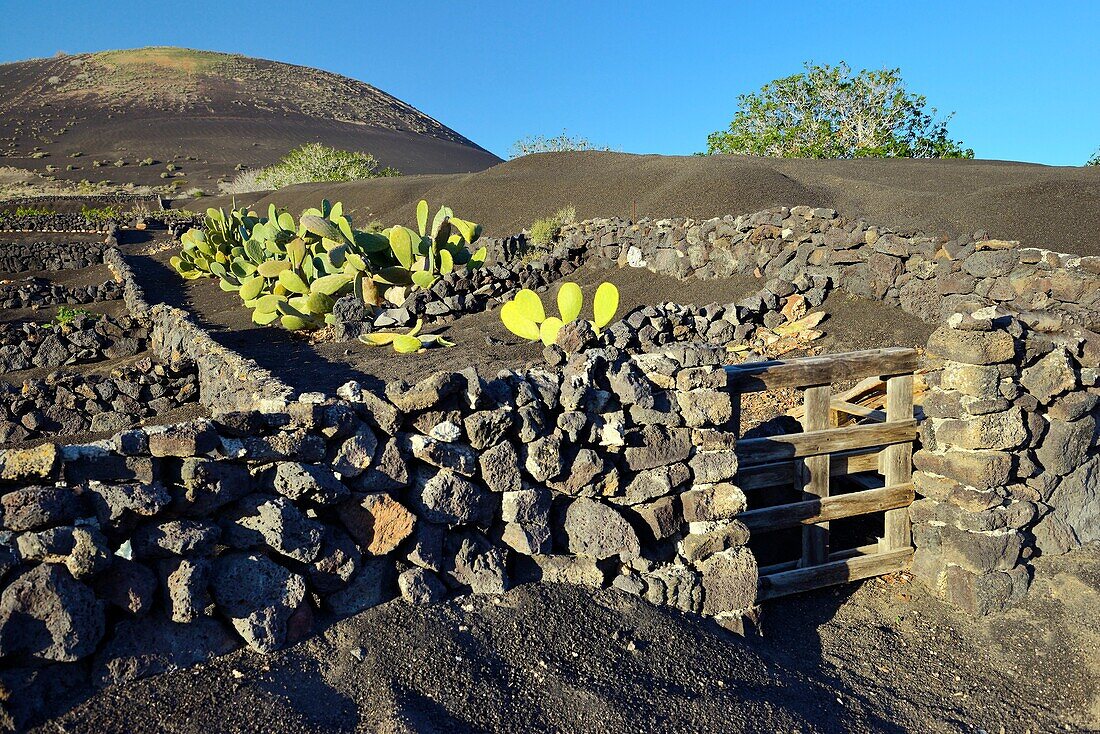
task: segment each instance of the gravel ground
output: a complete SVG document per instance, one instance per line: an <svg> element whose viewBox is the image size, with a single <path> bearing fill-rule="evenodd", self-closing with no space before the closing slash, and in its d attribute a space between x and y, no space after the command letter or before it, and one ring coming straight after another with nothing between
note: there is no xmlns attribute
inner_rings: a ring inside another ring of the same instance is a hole
<svg viewBox="0 0 1100 734"><path fill-rule="evenodd" d="M1038 579L1024 604L999 617L971 620L939 601L904 575L777 600L764 606L760 634L742 640L704 620L655 607L618 592L545 585L522 586L500 596L458 599L435 607L413 608L398 600L334 624L307 641L267 657L242 651L200 666L99 692L38 731L97 732L446 732L1012 732L1095 731L1100 724L1100 552L1095 545L1057 559L1038 559Z"/></svg>

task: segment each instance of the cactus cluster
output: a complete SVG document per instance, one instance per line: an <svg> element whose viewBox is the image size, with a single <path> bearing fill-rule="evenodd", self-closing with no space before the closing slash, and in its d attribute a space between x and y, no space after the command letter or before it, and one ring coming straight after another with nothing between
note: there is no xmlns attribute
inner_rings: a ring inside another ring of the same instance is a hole
<svg viewBox="0 0 1100 734"><path fill-rule="evenodd" d="M454 217L451 209L444 206L437 211L430 230L426 227L429 209L426 201L421 200L416 208L418 231L399 225L383 230L395 262L384 268L374 278L385 286L385 299L399 306L412 290L418 287L425 290L430 289L439 276L451 273L457 267L477 268L483 266L487 250L484 246L471 253L470 248L481 235L481 225Z"/></svg>
<svg viewBox="0 0 1100 734"><path fill-rule="evenodd" d="M218 209L208 209L204 218L203 227L189 229L181 238L182 247L179 253L170 260L173 267L186 279L195 279L214 275L210 264L218 263L224 266L231 261L233 250L242 246L249 239L252 228L260 221L254 214L243 209L232 209L228 212Z"/></svg>
<svg viewBox="0 0 1100 734"><path fill-rule="evenodd" d="M208 210L203 230L193 229L183 235L181 252L170 261L184 278L217 277L223 291L238 292L256 324L278 323L290 330L315 329L331 322L333 305L340 296L353 293L370 306L381 305L385 299L399 305L417 288L429 289L439 275L451 272L458 264L472 269L485 263L485 247L472 254L469 248L480 236L480 225L454 217L450 209L442 206L434 220L430 237L426 232L427 202L418 202L417 215L420 233L399 225L377 232L355 229L342 204L323 201L321 207L304 210L297 223L289 213L270 206L266 219L246 210Z"/></svg>
<svg viewBox="0 0 1100 734"><path fill-rule="evenodd" d="M505 327L515 335L531 341L541 341L548 346L557 343L558 333L563 326L579 317L583 304L583 294L578 284L566 281L559 288L556 298L560 316L547 316L541 299L535 291L528 289L519 290L511 301L506 302L501 308L500 317ZM613 320L619 304L619 291L611 282L603 282L596 290L593 306L593 318L590 322L597 333Z"/></svg>

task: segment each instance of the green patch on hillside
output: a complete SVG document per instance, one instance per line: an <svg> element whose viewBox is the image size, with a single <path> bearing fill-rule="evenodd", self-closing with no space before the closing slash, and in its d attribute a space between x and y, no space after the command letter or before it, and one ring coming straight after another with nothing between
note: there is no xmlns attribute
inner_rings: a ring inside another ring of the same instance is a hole
<svg viewBox="0 0 1100 734"><path fill-rule="evenodd" d="M107 67L121 74L141 73L142 69L146 67L154 69L161 77L178 75L182 76L215 73L228 57L224 54L173 47L146 47L137 49L99 52L90 55L90 61Z"/></svg>

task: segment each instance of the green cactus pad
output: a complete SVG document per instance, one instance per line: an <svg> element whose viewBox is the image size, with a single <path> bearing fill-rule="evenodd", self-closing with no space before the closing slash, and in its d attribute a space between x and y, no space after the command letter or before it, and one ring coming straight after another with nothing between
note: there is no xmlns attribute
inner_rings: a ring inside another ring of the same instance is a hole
<svg viewBox="0 0 1100 734"><path fill-rule="evenodd" d="M556 343L559 331L564 324L562 320L556 317L549 317L539 326L539 337L546 346L549 346Z"/></svg>
<svg viewBox="0 0 1100 734"><path fill-rule="evenodd" d="M567 282L562 284L557 293L557 303L562 322L567 323L572 321L579 317L583 304L583 294L580 286L572 282Z"/></svg>
<svg viewBox="0 0 1100 734"><path fill-rule="evenodd" d="M531 341L536 341L540 339L540 329L538 324L524 313L522 307L514 300L506 303L501 308L500 315L502 322L509 331L523 339Z"/></svg>
<svg viewBox="0 0 1100 734"><path fill-rule="evenodd" d="M269 260L260 264L257 268L257 273L265 278L277 278L282 271L289 270L291 266L289 261L281 260Z"/></svg>
<svg viewBox="0 0 1100 734"><path fill-rule="evenodd" d="M594 317L593 325L597 331L607 325L614 317L619 305L619 292L616 286L609 282L604 282L597 289L594 299L593 311Z"/></svg>
<svg viewBox="0 0 1100 734"><path fill-rule="evenodd" d="M537 324L545 320L546 317L543 305L539 296L535 291L528 289L521 289L515 296L512 302L516 304L518 314Z"/></svg>
<svg viewBox="0 0 1100 734"><path fill-rule="evenodd" d="M309 292L309 288L300 276L291 270L285 269L278 274L278 282L288 291L299 294L305 294Z"/></svg>
<svg viewBox="0 0 1100 734"><path fill-rule="evenodd" d="M241 298L247 301L252 300L258 297L265 283L264 279L259 276L254 276L241 282L239 294Z"/></svg>
<svg viewBox="0 0 1100 734"><path fill-rule="evenodd" d="M424 346L418 337L407 335L396 335L393 340L393 346L395 351L399 353L414 353L420 350Z"/></svg>

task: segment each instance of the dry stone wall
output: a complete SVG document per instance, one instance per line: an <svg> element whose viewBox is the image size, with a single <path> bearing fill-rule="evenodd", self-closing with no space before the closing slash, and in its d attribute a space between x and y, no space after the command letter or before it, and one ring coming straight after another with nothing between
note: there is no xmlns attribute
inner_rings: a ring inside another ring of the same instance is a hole
<svg viewBox="0 0 1100 734"><path fill-rule="evenodd" d="M120 285L114 281L107 281L103 283L72 287L52 283L42 278L31 278L0 286L0 308L9 309L17 309L68 305L73 306L118 299L123 295Z"/></svg>
<svg viewBox="0 0 1100 734"><path fill-rule="evenodd" d="M128 430L97 444L0 452L0 657L8 690L16 690L49 663L74 663L73 671L107 682L150 674L244 645L270 652L308 633L316 615L344 616L400 596L412 603L430 603L459 592L498 593L521 581L538 579L618 589L739 627L742 614L756 603L756 562L745 546L749 532L734 518L745 506L744 494L730 481L736 471L734 420L721 349L674 346L634 358L610 346L574 356L558 371L507 372L487 382L473 372L439 373L414 385L392 384L382 396L348 382L333 399L307 395L278 412L228 412L186 425Z"/></svg>
<svg viewBox="0 0 1100 734"><path fill-rule="evenodd" d="M750 215L701 221L684 219L630 222L614 219L592 220L563 228L561 238L573 248L585 247L622 266L642 267L675 277L716 278L757 270L767 283L783 288L803 275L828 277L831 287L842 287L849 293L895 305L935 325L955 312L998 303L1031 319L1054 319L1065 326L1100 331L1100 257L1082 257L1033 248L1022 248L1014 242L991 239L983 232L954 240L917 233L903 234L839 216L834 210L801 206L778 208Z"/></svg>
<svg viewBox="0 0 1100 734"><path fill-rule="evenodd" d="M1100 538L1100 454L1097 434L1100 396L1100 372L1094 359L1089 362L1080 342L1060 331L1053 334L1036 331L1000 307L988 307L968 315L958 313L932 335L929 344L931 389L924 404L923 449L914 456L916 490L924 497L911 507L916 552L913 570L957 605L979 614L999 611L1017 601L1031 582L1028 560L1038 553L1058 554Z"/></svg>
<svg viewBox="0 0 1100 734"><path fill-rule="evenodd" d="M111 227L115 227L118 223L113 220L97 219L93 220L76 213L64 213L36 214L17 216L11 211L0 212L0 231L19 232L84 233L83 234L107 232Z"/></svg>
<svg viewBox="0 0 1100 734"><path fill-rule="evenodd" d="M19 243L5 242L0 244L0 272L15 273L26 271L48 271L85 268L102 263L104 251L108 245L96 242L72 243L39 242L31 243Z"/></svg>
<svg viewBox="0 0 1100 734"><path fill-rule="evenodd" d="M922 450L916 454L916 489L923 497L911 509L917 551L913 570L943 596L976 614L998 611L1018 600L1030 583L1029 559L1038 553L1060 553L1100 538L1100 441L1097 431L1100 351L1100 258L1063 254L990 238L983 232L956 239L898 232L839 217L834 210L801 206L701 221L682 219L652 221L594 220L564 228L561 237L571 248L585 248L621 266L642 267L679 278L718 278L751 271L764 278L765 319L776 298L805 290L810 277L825 291L838 287L856 295L897 306L939 328L928 344L931 389L926 399Z"/></svg>
<svg viewBox="0 0 1100 734"><path fill-rule="evenodd" d="M983 236L953 240L895 233L838 217L832 210L795 207L700 222L596 220L565 228L545 262L571 264L594 254L620 266L644 267L686 279L758 272L764 287L737 303L684 307L661 303L629 314L596 342L580 328L564 331L573 348L547 350L548 368L482 379L472 371L439 373L414 385L391 383L381 395L349 382L334 396L300 395L250 361L220 346L178 309L149 305L120 251L104 251L132 315L148 322L150 343L163 360L193 360L211 420L123 431L107 442L0 452L0 653L11 721L53 664L104 683L156 673L244 645L267 652L307 634L319 617L343 616L399 596L424 604L461 592L493 593L530 578L609 587L713 618L735 629L756 600L757 568L738 516L748 502L736 484L736 419L724 372L725 342L760 338L789 318L780 310L798 299L817 306L834 287L886 301L940 325L929 344L929 385L915 483L922 497L914 506L915 572L950 600L980 614L1006 607L1027 590L1030 557L1097 539L1098 260L1015 247Z"/></svg>
<svg viewBox="0 0 1100 734"><path fill-rule="evenodd" d="M149 336L148 325L127 315L116 317L105 315L79 313L65 323L0 322L0 371L5 373L36 368L56 368L69 365L130 357L145 351Z"/></svg>
<svg viewBox="0 0 1100 734"><path fill-rule="evenodd" d="M121 294L131 315L149 320L152 348L163 361L171 363L187 360L194 364L198 374L200 402L211 411L220 412L231 410L258 410L277 411L285 407L294 392L290 387L254 362L219 344L182 310L163 304L152 306L146 301L141 287L121 252L114 247L104 253L104 261L119 280Z"/></svg>

